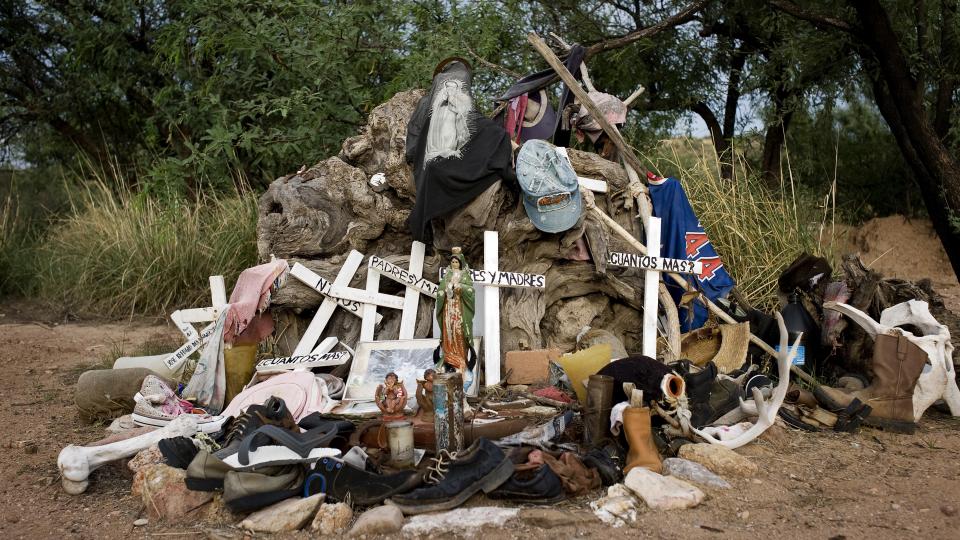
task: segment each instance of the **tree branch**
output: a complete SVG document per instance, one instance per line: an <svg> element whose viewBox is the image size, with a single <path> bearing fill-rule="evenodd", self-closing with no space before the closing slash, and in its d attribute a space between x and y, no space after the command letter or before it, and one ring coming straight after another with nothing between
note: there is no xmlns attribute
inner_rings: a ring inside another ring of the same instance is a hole
<svg viewBox="0 0 960 540"><path fill-rule="evenodd" d="M850 33L857 33L857 29L852 25L841 19L831 17L806 10L789 0L768 0L769 4L778 9L797 18L808 21L821 28L829 28L839 30Z"/></svg>
<svg viewBox="0 0 960 540"><path fill-rule="evenodd" d="M601 52L626 46L639 40L653 36L662 31L685 23L693 19L696 14L713 0L696 0L677 13L651 26L614 38L587 46L586 54L587 58Z"/></svg>
<svg viewBox="0 0 960 540"><path fill-rule="evenodd" d="M487 60L475 52L464 40L463 45L466 51L480 64L488 68L506 75L514 79L518 79L523 76L500 65Z"/></svg>

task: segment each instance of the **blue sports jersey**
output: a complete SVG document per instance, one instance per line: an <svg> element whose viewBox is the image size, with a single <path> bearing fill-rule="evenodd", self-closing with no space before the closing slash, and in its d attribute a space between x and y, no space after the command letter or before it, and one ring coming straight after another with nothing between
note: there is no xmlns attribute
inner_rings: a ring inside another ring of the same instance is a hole
<svg viewBox="0 0 960 540"><path fill-rule="evenodd" d="M685 276L691 284L700 289L710 300L725 297L734 286L735 282L726 269L696 216L679 181L672 177L664 178L648 173L649 191L655 216L661 218L661 256L669 258L694 260L703 263L703 273L699 276L689 275ZM708 310L702 301L695 301L692 323L685 307L679 309L681 331L685 332L701 327L707 319ZM679 301L683 291L669 278L664 280L674 300Z"/></svg>

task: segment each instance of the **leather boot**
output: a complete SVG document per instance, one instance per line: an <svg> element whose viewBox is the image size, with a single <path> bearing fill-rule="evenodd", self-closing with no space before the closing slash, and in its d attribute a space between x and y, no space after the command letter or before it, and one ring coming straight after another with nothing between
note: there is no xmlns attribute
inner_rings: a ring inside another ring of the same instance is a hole
<svg viewBox="0 0 960 540"><path fill-rule="evenodd" d="M587 391L587 403L584 411L585 441L590 447L599 447L603 441L610 438L610 413L613 402L613 395L614 377L602 375L590 375Z"/></svg>
<svg viewBox="0 0 960 540"><path fill-rule="evenodd" d="M833 411L839 411L847 407L856 397L872 408L872 412L864 420L864 424L895 432L912 434L916 427L913 406L913 394L917 380L922 372L927 356L925 352L902 335L879 334L876 338L873 359L874 378L868 388L848 393L839 389L822 386L816 388L814 394L825 407Z"/></svg>
<svg viewBox="0 0 960 540"><path fill-rule="evenodd" d="M624 474L634 467L638 466L646 468L654 472L660 473L662 469L662 463L652 435L651 420L651 410L647 407L627 407L623 414L623 427L626 439L629 447Z"/></svg>

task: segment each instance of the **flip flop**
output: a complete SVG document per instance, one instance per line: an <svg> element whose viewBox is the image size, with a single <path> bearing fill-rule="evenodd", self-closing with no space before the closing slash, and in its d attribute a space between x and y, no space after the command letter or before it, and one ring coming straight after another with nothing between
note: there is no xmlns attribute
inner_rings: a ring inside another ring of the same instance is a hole
<svg viewBox="0 0 960 540"><path fill-rule="evenodd" d="M336 430L317 429L298 434L273 425L264 425L243 439L236 453L225 457L222 461L236 470L246 470L267 466L314 462L326 457L338 457L342 454L340 450L326 447L337 434ZM264 439L278 443L278 445L262 445Z"/></svg>

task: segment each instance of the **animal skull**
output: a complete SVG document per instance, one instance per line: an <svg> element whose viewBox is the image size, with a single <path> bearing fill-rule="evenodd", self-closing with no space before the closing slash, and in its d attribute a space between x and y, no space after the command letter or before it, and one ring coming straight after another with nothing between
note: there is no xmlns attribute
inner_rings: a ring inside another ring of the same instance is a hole
<svg viewBox="0 0 960 540"><path fill-rule="evenodd" d="M87 447L69 445L62 450L58 457L58 467L61 473L62 486L67 493L74 495L82 494L89 485L88 477L92 471L109 462L132 456L164 439L180 436L191 436L197 433L197 421L189 414L182 414L160 429L132 438L104 445Z"/></svg>
<svg viewBox="0 0 960 540"><path fill-rule="evenodd" d="M916 385L913 396L914 420L919 421L926 409L938 400L943 399L948 405L953 416L960 416L960 389L957 385L953 361L953 348L948 327L938 322L930 313L928 304L922 301L910 300L882 310L879 323L875 321L867 314L847 304L832 302L825 302L822 307L843 313L874 337L880 333L889 334L901 333L928 354L928 360ZM904 325L913 325L925 334L919 337L899 327Z"/></svg>
<svg viewBox="0 0 960 540"><path fill-rule="evenodd" d="M779 381L773 391L769 401L764 401L762 391L758 388L753 388L752 392L757 411L757 420L751 427L735 437L724 440L720 440L701 430L691 429L695 434L710 443L733 449L738 448L754 440L775 422L779 409L783 403L789 387L790 368L798 347L801 336L798 336L792 347L788 347L788 336L782 316L777 312L776 314L780 335L779 350L777 358ZM741 399L741 409L745 408L745 401Z"/></svg>

